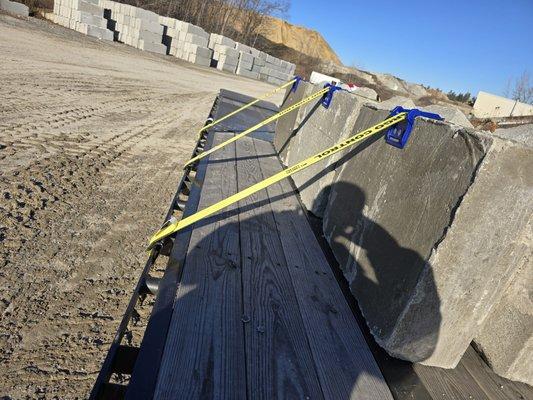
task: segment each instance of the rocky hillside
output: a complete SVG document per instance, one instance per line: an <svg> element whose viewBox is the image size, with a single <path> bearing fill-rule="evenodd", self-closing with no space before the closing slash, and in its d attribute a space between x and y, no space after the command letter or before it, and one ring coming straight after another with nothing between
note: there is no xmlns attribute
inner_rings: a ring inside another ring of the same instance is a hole
<svg viewBox="0 0 533 400"><path fill-rule="evenodd" d="M301 26L290 24L289 22L273 17L268 17L260 30L263 37L273 43L283 45L311 57L321 59L335 64L342 65L341 61L335 52L319 32Z"/></svg>

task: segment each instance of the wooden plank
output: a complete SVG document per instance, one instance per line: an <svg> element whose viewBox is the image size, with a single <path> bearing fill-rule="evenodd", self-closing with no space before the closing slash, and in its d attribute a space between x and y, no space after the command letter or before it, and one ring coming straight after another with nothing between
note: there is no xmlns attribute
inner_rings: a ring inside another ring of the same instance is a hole
<svg viewBox="0 0 533 400"><path fill-rule="evenodd" d="M471 345L465 353L461 361L463 365L480 387L487 395L488 399L501 400L514 400L533 399L533 388L524 383L511 381L497 375L476 352Z"/></svg>
<svg viewBox="0 0 533 400"><path fill-rule="evenodd" d="M237 205L223 213L196 224L193 230L180 284L175 301L174 308L154 398L159 399L195 399L204 398L233 399L246 398L245 350L242 323L242 300L238 216L233 212ZM215 203L236 191L236 175L234 162L209 163L201 195L199 209ZM213 154L211 160L235 157L235 146L232 144ZM215 143L219 143L230 137L226 134L216 133Z"/></svg>
<svg viewBox="0 0 533 400"><path fill-rule="evenodd" d="M303 399L308 398L319 399L323 398L300 312L270 204L266 191L261 191L240 202L240 212L239 216L241 245L244 313L248 385L248 398L253 399ZM237 166L238 190L242 190L263 178L258 159L253 157L256 153L252 138L244 138L236 142Z"/></svg>
<svg viewBox="0 0 533 400"><path fill-rule="evenodd" d="M330 399L392 399L392 396L346 301L306 219L298 199L294 195L290 181L284 180L267 188L286 258L308 338L325 398ZM278 158L263 157L260 165L265 176L282 170ZM258 140L253 140L259 157L272 153L272 144Z"/></svg>

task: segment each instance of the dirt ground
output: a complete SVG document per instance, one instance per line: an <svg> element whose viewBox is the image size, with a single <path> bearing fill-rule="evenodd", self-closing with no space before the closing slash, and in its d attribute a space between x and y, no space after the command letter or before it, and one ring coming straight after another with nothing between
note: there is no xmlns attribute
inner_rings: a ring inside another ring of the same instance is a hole
<svg viewBox="0 0 533 400"><path fill-rule="evenodd" d="M203 124L218 90L225 88L256 96L272 88L265 84L182 62L174 58L149 54L117 43L101 42L39 19L21 20L5 15L0 16L0 399L41 398L85 398L92 386L145 260L144 250L147 239L161 223L180 177L180 169L190 154L199 128Z"/></svg>

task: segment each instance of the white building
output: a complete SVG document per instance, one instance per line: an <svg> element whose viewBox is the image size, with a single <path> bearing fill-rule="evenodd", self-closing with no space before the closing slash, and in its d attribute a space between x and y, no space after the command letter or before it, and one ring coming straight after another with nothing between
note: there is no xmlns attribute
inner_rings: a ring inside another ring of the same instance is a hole
<svg viewBox="0 0 533 400"><path fill-rule="evenodd" d="M503 97L481 91L480 91L477 96L473 109L474 116L478 118L500 118L524 116L533 116L533 105L523 103Z"/></svg>

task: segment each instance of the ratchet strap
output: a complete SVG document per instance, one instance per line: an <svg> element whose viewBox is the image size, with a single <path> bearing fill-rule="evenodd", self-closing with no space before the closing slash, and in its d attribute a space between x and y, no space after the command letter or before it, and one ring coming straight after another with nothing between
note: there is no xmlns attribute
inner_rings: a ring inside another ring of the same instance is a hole
<svg viewBox="0 0 533 400"><path fill-rule="evenodd" d="M230 113L204 126L199 132L200 136L204 130L206 130L233 116L246 109L258 103L258 102L269 98L275 94L289 86L294 84L300 78L296 77L295 78L278 87L271 91L256 99L251 102L246 104Z"/></svg>
<svg viewBox="0 0 533 400"><path fill-rule="evenodd" d="M229 144L236 141L245 136L291 112L312 101L323 96L332 90L330 85L309 96L266 119L246 130L236 135L224 142L207 150L192 158L186 163L184 167L189 165L224 147Z"/></svg>
<svg viewBox="0 0 533 400"><path fill-rule="evenodd" d="M363 140L403 121L407 118L408 112L403 112L390 116L385 120L338 143L326 149L255 184L210 206L195 213L179 221L170 221L166 224L155 234L151 238L149 242L148 250L150 250L159 242L169 236L235 203L245 198L314 164L350 147ZM234 136L232 142L243 136L243 134ZM230 141L226 141L223 145L230 143ZM212 149L223 147L219 145ZM320 91L321 95L326 92Z"/></svg>

